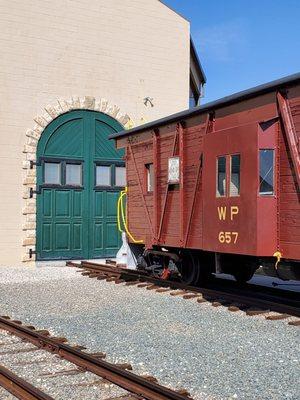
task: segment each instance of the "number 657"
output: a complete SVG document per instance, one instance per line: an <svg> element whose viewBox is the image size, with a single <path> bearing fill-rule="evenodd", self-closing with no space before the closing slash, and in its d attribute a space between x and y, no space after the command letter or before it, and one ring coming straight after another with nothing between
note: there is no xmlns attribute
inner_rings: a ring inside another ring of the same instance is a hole
<svg viewBox="0 0 300 400"><path fill-rule="evenodd" d="M220 231L219 234L218 238L220 243L226 243L228 244L233 242L234 244L237 242L238 236L238 232L228 232Z"/></svg>

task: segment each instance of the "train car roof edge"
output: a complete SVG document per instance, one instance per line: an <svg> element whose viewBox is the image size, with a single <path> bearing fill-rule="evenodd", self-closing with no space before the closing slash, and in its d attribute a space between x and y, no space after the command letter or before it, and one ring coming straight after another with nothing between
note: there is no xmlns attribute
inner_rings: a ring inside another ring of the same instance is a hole
<svg viewBox="0 0 300 400"><path fill-rule="evenodd" d="M120 132L110 135L108 139L116 139L140 132L150 129L153 129L160 126L193 116L218 108L229 105L242 100L245 100L258 95L267 93L287 85L291 85L299 81L300 83L300 72L299 72L271 82L238 92L222 98L197 107L179 112L171 115L133 128L129 130L124 130Z"/></svg>

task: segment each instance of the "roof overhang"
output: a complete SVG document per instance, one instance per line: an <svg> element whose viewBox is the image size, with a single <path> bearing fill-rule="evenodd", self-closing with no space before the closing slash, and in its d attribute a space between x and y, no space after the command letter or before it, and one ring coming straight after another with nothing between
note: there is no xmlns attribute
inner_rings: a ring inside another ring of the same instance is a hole
<svg viewBox="0 0 300 400"><path fill-rule="evenodd" d="M202 85L206 83L207 79L198 56L192 37L190 37L190 55L194 62L197 72L199 76L199 79L202 84Z"/></svg>

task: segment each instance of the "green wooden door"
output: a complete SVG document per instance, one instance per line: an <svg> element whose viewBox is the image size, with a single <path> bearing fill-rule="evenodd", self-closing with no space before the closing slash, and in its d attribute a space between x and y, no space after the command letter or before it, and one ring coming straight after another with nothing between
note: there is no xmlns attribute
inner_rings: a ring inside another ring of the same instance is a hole
<svg viewBox="0 0 300 400"><path fill-rule="evenodd" d="M108 135L121 129L121 125L109 116L91 111L73 111L59 117L46 128L38 144L37 159L37 189L41 193L37 195L37 259L69 259L113 257L120 246L121 239L117 229L117 199L120 191L125 184L123 152L114 148L114 143L108 140Z"/></svg>

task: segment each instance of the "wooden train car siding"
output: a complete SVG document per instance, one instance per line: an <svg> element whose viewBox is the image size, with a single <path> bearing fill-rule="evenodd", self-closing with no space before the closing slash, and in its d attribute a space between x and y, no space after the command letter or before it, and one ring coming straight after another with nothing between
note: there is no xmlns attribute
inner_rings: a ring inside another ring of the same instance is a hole
<svg viewBox="0 0 300 400"><path fill-rule="evenodd" d="M279 179L280 183L280 196L279 203L280 211L279 213L280 217L279 221L280 229L280 244L283 254L288 258L300 257L300 196L297 184L296 176L287 140L283 125L282 127L279 146L280 148L280 175ZM298 140L298 149L300 149L299 145L300 137L300 88L290 90L287 97Z"/></svg>
<svg viewBox="0 0 300 400"><path fill-rule="evenodd" d="M213 251L262 256L272 256L275 251L281 251L283 258L300 260L300 230L299 171L295 166L299 164L300 112L300 74L217 101L189 112L185 112L112 136L116 140L118 148L127 147L128 216L130 229L137 239L144 239L147 248L156 245L167 246L179 248L183 247ZM229 163L231 154L241 154L240 196L236 198L232 197L216 198L216 161L218 156L225 155ZM259 195L259 149L274 149L275 164L274 169L274 195L265 196ZM180 185L172 185L168 183L168 159L173 156L180 156ZM293 126L293 138L285 128L281 109L278 103L279 95L284 97ZM148 162L155 165L155 187L153 192L147 193L145 179L145 166ZM226 222L218 214L218 208L227 206ZM295 140L298 147L291 152L291 141ZM235 213L229 218L232 207ZM217 233L224 225L224 232Z"/></svg>

